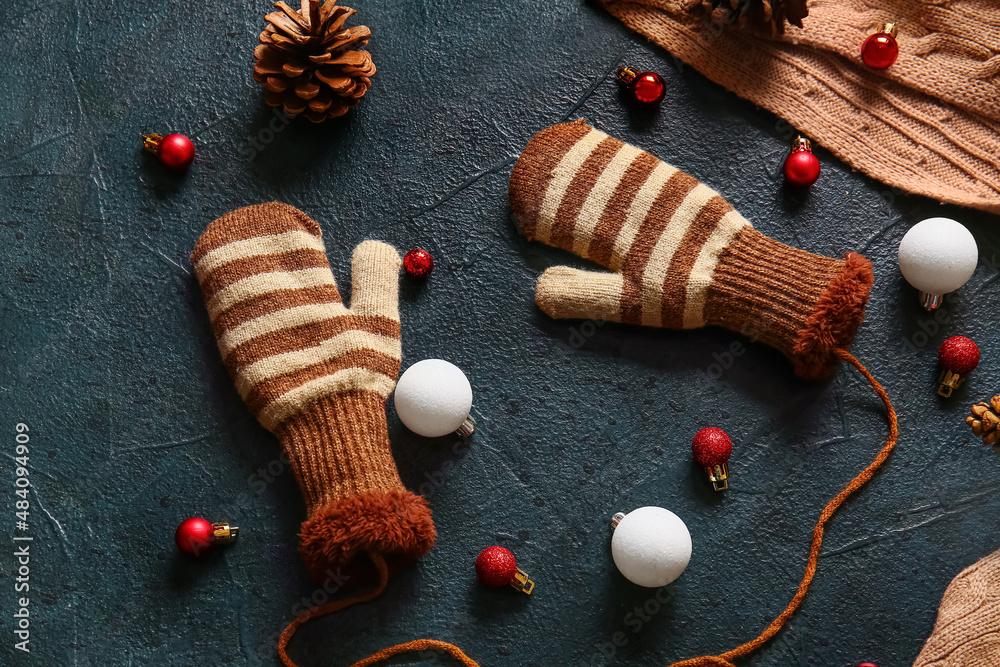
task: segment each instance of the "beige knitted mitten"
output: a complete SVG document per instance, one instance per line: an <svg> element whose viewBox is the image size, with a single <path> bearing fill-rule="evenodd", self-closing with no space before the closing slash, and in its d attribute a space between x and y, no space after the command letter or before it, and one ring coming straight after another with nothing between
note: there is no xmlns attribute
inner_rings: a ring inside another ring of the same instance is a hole
<svg viewBox="0 0 1000 667"><path fill-rule="evenodd" d="M870 262L853 252L840 261L787 246L762 235L723 198L696 179L649 154L577 121L553 126L538 133L523 150L510 178L510 202L514 217L526 237L568 250L612 270L586 271L564 266L550 267L537 281L536 304L554 318L589 318L669 328L692 328L715 324L756 337L786 354L801 377L814 378L829 374L837 365L836 348L847 348L862 320L873 277Z"/></svg>
<svg viewBox="0 0 1000 667"><path fill-rule="evenodd" d="M925 644L913 667L997 667L1000 663L1000 551L997 551L964 570L953 580L944 593L933 632Z"/></svg>
<svg viewBox="0 0 1000 667"><path fill-rule="evenodd" d="M276 435L287 454L305 500L308 518L302 527L300 549L311 575L318 580L363 552L375 551L390 559L413 559L429 551L436 534L426 500L404 489L390 450L384 404L398 377L401 355L398 297L399 255L389 244L366 240L353 251L351 309L344 307L326 256L319 225L295 207L272 202L236 210L209 224L191 255L224 362L241 395L262 424Z"/></svg>

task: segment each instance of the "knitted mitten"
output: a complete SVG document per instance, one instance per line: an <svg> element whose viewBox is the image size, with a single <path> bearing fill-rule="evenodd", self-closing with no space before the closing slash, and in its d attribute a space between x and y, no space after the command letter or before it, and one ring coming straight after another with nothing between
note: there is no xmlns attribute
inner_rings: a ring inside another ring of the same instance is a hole
<svg viewBox="0 0 1000 667"><path fill-rule="evenodd" d="M925 644L913 667L995 667L1000 664L1000 576L1000 550L964 570L953 580L944 593L933 632Z"/></svg>
<svg viewBox="0 0 1000 667"><path fill-rule="evenodd" d="M870 262L852 252L843 261L822 257L778 243L753 229L721 196L692 177L646 153L577 121L550 127L533 137L516 163L510 181L510 201L514 216L525 236L570 251L607 267L614 272L585 271L563 266L550 267L538 280L535 303L553 318L589 318L672 328L692 328L713 324L753 336L777 348L792 360L798 376L817 379L832 372L838 360L832 350L848 346L861 322L873 277Z"/></svg>
<svg viewBox="0 0 1000 667"><path fill-rule="evenodd" d="M276 436L286 452L306 502L308 518L302 527L300 549L311 575L319 581L363 551L376 551L387 557L416 558L429 551L436 533L426 500L404 489L390 451L384 404L398 377L401 355L398 291L399 255L389 244L366 240L354 249L351 309L343 305L325 254L319 225L297 209L277 202L238 209L209 224L191 255L224 362L240 394L262 424Z"/></svg>

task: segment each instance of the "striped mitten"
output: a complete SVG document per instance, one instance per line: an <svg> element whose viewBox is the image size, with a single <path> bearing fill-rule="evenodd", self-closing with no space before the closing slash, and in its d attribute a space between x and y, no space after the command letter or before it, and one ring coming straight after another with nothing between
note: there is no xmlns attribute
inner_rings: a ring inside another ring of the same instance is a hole
<svg viewBox="0 0 1000 667"><path fill-rule="evenodd" d="M568 250L608 268L614 272L585 271L563 266L550 267L538 280L535 303L553 318L588 318L671 328L693 328L714 324L754 337L776 347L793 362L796 374L805 378L819 378L833 371L838 360L832 350L848 346L861 322L873 277L870 262L853 252L840 261L786 246L761 234L714 191L692 177L646 153L577 121L550 127L533 137L516 163L510 181L510 203L516 221L527 238Z"/></svg>
<svg viewBox="0 0 1000 667"><path fill-rule="evenodd" d="M272 202L236 210L209 224L191 255L222 357L238 391L262 424L276 436L286 452L306 502L308 518L302 527L300 549L311 575L320 581L362 552L375 551L390 559L416 558L429 551L436 533L426 500L404 489L389 448L384 402L395 386L401 357L398 287L400 257L392 246L367 240L354 249L351 309L344 307L326 256L319 225L295 207Z"/></svg>

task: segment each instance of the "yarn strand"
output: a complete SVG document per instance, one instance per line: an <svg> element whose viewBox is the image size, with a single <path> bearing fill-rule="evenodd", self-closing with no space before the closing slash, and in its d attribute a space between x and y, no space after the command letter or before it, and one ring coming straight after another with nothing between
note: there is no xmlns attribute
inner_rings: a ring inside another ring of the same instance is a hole
<svg viewBox="0 0 1000 667"><path fill-rule="evenodd" d="M846 350L838 348L833 351L839 358L855 367L870 384L885 406L889 425L889 433L885 444L873 461L827 504L821 513L814 529L810 552L803 577L792 600L780 615L756 638L718 656L703 656L673 663L667 667L735 667L733 660L751 653L772 638L792 616L801 604L815 575L822 545L825 526L842 504L856 491L866 484L889 457L898 441L898 425L897 416L888 394L862 363Z"/></svg>
<svg viewBox="0 0 1000 667"><path fill-rule="evenodd" d="M369 551L368 555L378 570L379 579L377 585L370 590L354 596L337 600L306 611L295 618L283 631L278 642L278 655L285 667L300 667L287 655L287 646L299 627L309 620L342 610L356 604L373 600L382 594L388 582L389 572L384 558L379 552ZM390 647L382 650L360 661L353 663L350 667L367 667L404 652L430 650L438 650L446 652L464 667L481 667L458 647L449 643L430 639L419 639Z"/></svg>
<svg viewBox="0 0 1000 667"><path fill-rule="evenodd" d="M833 351L839 358L855 367L870 384L885 406L889 425L889 432L885 444L873 461L828 503L821 513L815 526L808 559L803 577L793 598L787 606L758 637L718 656L702 656L673 663L667 667L736 667L733 661L754 651L772 638L791 618L803 601L816 572L826 525L843 503L856 491L866 484L890 456L898 441L898 425L897 416L888 394L862 363L847 351L839 348ZM305 612L292 621L284 630L278 642L278 653L285 667L299 667L286 653L287 645L300 625L308 620L344 609L355 604L373 600L383 592L388 582L388 568L382 555L376 552L369 552L369 556L377 567L380 581L373 589L355 596L335 601ZM354 664L350 667L368 667L399 654L410 651L439 650L447 653L464 667L480 667L458 647L450 643L427 639L420 639L386 648Z"/></svg>

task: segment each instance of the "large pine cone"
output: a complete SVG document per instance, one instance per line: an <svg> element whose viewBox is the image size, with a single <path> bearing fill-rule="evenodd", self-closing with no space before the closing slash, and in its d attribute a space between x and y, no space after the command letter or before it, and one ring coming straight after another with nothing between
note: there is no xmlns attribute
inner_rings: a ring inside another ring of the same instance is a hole
<svg viewBox="0 0 1000 667"><path fill-rule="evenodd" d="M808 16L807 0L689 0L688 9L702 8L710 13L721 7L723 20L728 23L736 23L739 27L768 33L773 36L784 33L786 21L800 28L803 27L802 19Z"/></svg>
<svg viewBox="0 0 1000 667"><path fill-rule="evenodd" d="M1000 395L993 397L989 403L981 402L971 407L972 416L966 417L966 423L972 428L974 435L982 437L985 445L996 445L1000 439L1000 415Z"/></svg>
<svg viewBox="0 0 1000 667"><path fill-rule="evenodd" d="M344 22L357 11L351 8L334 6L338 0L302 0L302 9L297 12L281 0L274 5L278 10L266 16L268 25L260 35L261 45L255 49L254 79L267 87L266 103L273 107L282 106L288 115L301 114L314 123L341 116L358 103L371 85L371 77L376 71L369 52L355 49L367 45L372 32L368 27L360 26L344 29Z"/></svg>

